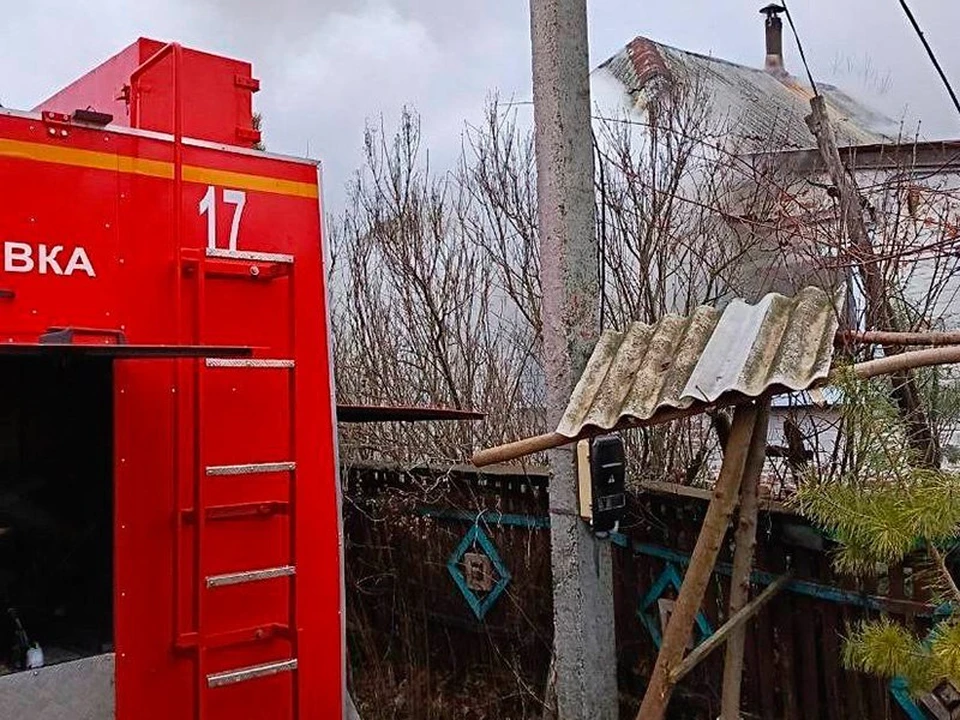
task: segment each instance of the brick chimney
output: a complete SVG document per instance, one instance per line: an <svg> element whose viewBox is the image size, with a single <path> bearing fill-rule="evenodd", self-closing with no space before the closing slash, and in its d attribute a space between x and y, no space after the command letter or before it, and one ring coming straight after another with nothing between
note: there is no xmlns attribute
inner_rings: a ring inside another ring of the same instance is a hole
<svg viewBox="0 0 960 720"><path fill-rule="evenodd" d="M784 68L781 13L785 12L785 7L777 4L770 4L759 11L766 16L765 25L766 54L765 61L765 70L769 73L778 77L783 77L788 74Z"/></svg>

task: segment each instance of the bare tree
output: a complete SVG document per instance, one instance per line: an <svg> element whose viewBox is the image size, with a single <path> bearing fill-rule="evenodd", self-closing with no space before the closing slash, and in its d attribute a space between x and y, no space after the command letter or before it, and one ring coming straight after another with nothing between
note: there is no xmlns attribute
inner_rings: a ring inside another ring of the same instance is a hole
<svg viewBox="0 0 960 720"><path fill-rule="evenodd" d="M534 363L536 340L516 323L517 304L501 290L508 285L482 244L493 242L488 234L477 234L477 207L456 175L433 176L421 147L418 118L405 111L395 137L388 138L381 127L366 132L366 164L352 186L349 205L333 235L334 326L338 385L342 399L370 402L434 404L460 408L483 408L491 419L481 426L463 423L420 426L416 428L386 427L344 433L345 449L359 457L386 457L405 462L462 461L480 441L498 440L508 433L526 431L535 402L529 395L538 392Z"/></svg>
<svg viewBox="0 0 960 720"><path fill-rule="evenodd" d="M332 309L339 400L396 404L435 404L486 411L485 422L344 427L340 438L344 459L386 461L412 465L460 464L475 448L544 432L539 264L532 139L516 108L493 101L480 125L467 128L461 158L455 170L436 174L422 145L417 115L405 112L395 133L373 126L366 133L365 162L351 186L348 207L333 224ZM686 314L702 303L722 304L734 296L753 300L769 290L790 292L806 284L850 287L844 327L880 329L866 299L881 298L901 330L954 329L960 324L956 301L960 286L960 173L918 165L908 142L898 152L900 164L854 172L873 251L868 259L845 239L836 189L820 166L791 166L756 137L748 149L736 135L735 119L718 117L694 78L656 93L643 111L596 119L598 231L602 249L603 323L620 331L632 322L654 323L668 313ZM867 433L848 417L805 407L784 425L784 443L767 451L782 486L792 489L806 476L824 480L855 476L857 468L874 460ZM727 425L720 414L627 433L631 479L711 485ZM960 458L954 446L960 398L951 374L924 370L915 377L924 415L948 460ZM851 343L842 350L850 360L868 359L880 351L876 346ZM418 501L440 492L432 485L411 489ZM527 688L537 684L527 677L517 682Z"/></svg>

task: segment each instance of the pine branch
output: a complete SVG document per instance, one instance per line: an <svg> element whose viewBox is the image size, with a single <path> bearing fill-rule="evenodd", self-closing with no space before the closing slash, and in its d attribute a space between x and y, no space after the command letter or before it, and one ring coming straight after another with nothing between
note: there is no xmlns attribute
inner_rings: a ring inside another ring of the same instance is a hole
<svg viewBox="0 0 960 720"><path fill-rule="evenodd" d="M889 618L883 618L877 621L860 623L845 643L843 660L847 667L887 678L904 677L913 691L930 689L939 678L929 650L906 628Z"/></svg>

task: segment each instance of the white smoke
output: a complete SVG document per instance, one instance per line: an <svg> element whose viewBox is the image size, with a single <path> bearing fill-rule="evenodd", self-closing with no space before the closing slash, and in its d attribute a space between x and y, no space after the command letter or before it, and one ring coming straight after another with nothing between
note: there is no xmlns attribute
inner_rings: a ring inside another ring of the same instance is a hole
<svg viewBox="0 0 960 720"><path fill-rule="evenodd" d="M12 6L0 28L0 102L7 107L27 108L144 34L250 60L264 87L255 100L264 117L268 150L319 156L325 161L328 190L333 205L360 159L362 130L366 119L395 118L403 104L413 105L423 116L424 137L435 170L455 159L465 121L478 120L488 93L498 90L506 99L530 99L529 0L117 0L41 0ZM790 4L815 75L844 89L893 118L922 118L925 137L960 137L960 120L897 3L872 0L795 0ZM589 0L592 61L595 67L639 34L681 48L759 67L763 61L763 27L759 0L677 0L667 3L640 3L635 0ZM949 0L912 0L913 9L949 75L960 90L960 46L952 38L960 20L960 3ZM785 27L786 64L793 74L803 72L789 29ZM868 59L875 72L846 72L836 58Z"/></svg>

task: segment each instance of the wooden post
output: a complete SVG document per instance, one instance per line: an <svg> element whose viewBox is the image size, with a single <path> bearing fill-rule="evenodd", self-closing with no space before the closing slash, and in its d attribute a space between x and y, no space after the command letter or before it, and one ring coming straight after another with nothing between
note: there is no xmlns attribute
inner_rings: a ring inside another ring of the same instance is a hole
<svg viewBox="0 0 960 720"><path fill-rule="evenodd" d="M811 113L805 120L817 143L819 152L828 173L840 196L841 218L850 242L851 255L863 278L867 305L867 322L869 327L895 331L899 328L883 275L883 268L876 254L863 217L863 200L852 176L842 162L832 124L829 119L823 97L818 94L810 100ZM940 451L937 439L930 426L914 376L910 371L895 374L893 393L907 429L908 441L923 465L937 468L940 464ZM883 344L885 354L891 355L900 351L900 347L890 344Z"/></svg>
<svg viewBox="0 0 960 720"><path fill-rule="evenodd" d="M752 403L736 407L727 449L708 509L676 602L663 636L663 640L653 672L637 716L637 720L663 720L674 686L670 676L682 660L683 653L691 635L694 619L700 607L737 499L758 413L757 406Z"/></svg>
<svg viewBox="0 0 960 720"><path fill-rule="evenodd" d="M712 635L693 650L674 670L671 674L671 682L677 683L721 644L727 642L728 648L734 634L743 630L746 622L754 616L789 582L791 577L789 573L779 578L771 584L756 598L747 604L727 620L727 622Z"/></svg>
<svg viewBox="0 0 960 720"><path fill-rule="evenodd" d="M766 447L770 405L769 399L763 398L760 402L740 489L740 497L728 610L728 618L732 618L742 609L749 599L750 581L756 542L759 485L766 456ZM740 713L741 685L746 628L742 625L731 632L726 645L722 691L721 720L738 720Z"/></svg>

